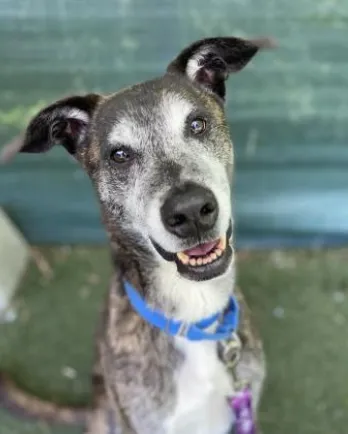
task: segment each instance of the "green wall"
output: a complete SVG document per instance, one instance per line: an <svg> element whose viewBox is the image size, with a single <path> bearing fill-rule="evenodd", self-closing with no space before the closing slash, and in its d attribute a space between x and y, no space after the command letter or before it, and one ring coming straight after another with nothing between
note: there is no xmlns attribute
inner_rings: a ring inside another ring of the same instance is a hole
<svg viewBox="0 0 348 434"><path fill-rule="evenodd" d="M201 37L219 35L257 36L270 35L278 39L279 49L258 56L244 72L229 79L228 114L236 150L236 182L233 199L236 216L238 244L245 246L338 243L348 242L348 56L347 51L348 3L341 0L200 0L183 1L153 0L49 0L1 0L0 5L0 146L24 128L29 117L42 105L73 92L95 91L110 92L123 86L161 74L169 61L187 44ZM0 202L32 242L98 242L104 239L94 195L89 182L77 165L60 148L42 156L20 156L10 165L0 168Z"/></svg>

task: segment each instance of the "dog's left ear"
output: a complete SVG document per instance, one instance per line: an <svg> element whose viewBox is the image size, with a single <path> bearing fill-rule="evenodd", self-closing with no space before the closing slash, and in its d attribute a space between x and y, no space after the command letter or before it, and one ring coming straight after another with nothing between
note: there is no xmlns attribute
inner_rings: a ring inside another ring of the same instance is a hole
<svg viewBox="0 0 348 434"><path fill-rule="evenodd" d="M72 96L58 101L45 108L36 115L28 125L20 152L35 153L46 152L57 144L64 146L70 154L75 155L79 146L83 146L87 141L87 132L94 112L102 96L95 94L89 94L85 96Z"/></svg>
<svg viewBox="0 0 348 434"><path fill-rule="evenodd" d="M177 58L170 63L167 69L168 73L179 73L185 75L194 82L198 83L208 90L216 94L224 100L225 94L225 82L230 73L237 72L244 68L260 49L271 48L275 45L270 39L265 38L257 40L246 40L234 37L221 37L219 38L210 38L201 40L194 43L182 51Z"/></svg>

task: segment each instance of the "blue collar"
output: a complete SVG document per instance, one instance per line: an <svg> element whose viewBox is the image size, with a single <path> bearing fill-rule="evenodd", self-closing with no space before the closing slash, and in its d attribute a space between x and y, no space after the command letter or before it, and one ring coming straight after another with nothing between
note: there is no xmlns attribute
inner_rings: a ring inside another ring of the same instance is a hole
<svg viewBox="0 0 348 434"><path fill-rule="evenodd" d="M172 336L183 336L192 341L207 340L214 341L225 340L231 337L232 333L237 330L239 319L239 309L237 301L234 297L230 297L229 303L223 312L219 312L207 318L196 323L190 324L166 318L164 314L158 311L153 310L147 306L146 302L129 282L125 281L124 284L127 295L135 311L145 320L152 325ZM204 330L215 322L221 320L214 334Z"/></svg>

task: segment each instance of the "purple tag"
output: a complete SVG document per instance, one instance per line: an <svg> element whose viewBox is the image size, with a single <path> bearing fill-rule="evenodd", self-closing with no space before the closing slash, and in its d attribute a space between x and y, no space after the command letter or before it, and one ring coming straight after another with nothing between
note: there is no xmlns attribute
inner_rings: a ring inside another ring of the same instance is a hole
<svg viewBox="0 0 348 434"><path fill-rule="evenodd" d="M234 430L235 434L257 434L256 427L253 415L252 402L252 393L249 385L239 391L232 397L228 399L230 406L233 411L235 415L235 426Z"/></svg>

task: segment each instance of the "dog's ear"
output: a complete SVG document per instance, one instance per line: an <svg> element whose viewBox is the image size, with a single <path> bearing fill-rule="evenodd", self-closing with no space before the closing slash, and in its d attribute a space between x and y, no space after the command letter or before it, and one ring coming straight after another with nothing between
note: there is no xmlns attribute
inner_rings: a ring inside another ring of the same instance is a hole
<svg viewBox="0 0 348 434"><path fill-rule="evenodd" d="M223 99L225 96L225 81L230 73L237 72L244 68L246 65L260 49L271 48L275 45L270 39L266 38L255 40L246 40L234 37L220 37L216 38L210 38L201 40L194 43L182 51L177 58L170 63L167 69L168 73L179 73L188 76L189 79L201 85L208 90L213 92Z"/></svg>
<svg viewBox="0 0 348 434"><path fill-rule="evenodd" d="M84 96L73 96L58 101L40 111L31 121L28 125L20 152L34 153L47 152L54 144L59 144L65 147L70 154L74 155L78 147L86 142L88 128L91 119L101 97L96 94L91 94Z"/></svg>

